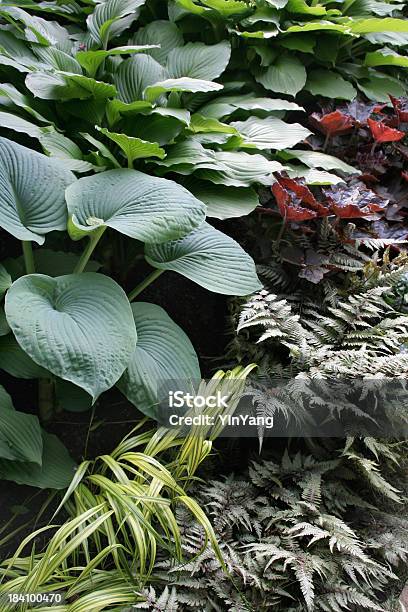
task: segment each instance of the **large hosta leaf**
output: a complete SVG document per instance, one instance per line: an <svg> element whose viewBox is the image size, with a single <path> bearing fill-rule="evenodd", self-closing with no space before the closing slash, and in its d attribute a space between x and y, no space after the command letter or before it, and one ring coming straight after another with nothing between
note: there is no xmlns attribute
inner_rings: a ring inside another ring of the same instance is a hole
<svg viewBox="0 0 408 612"><path fill-rule="evenodd" d="M4 388L4 387L0 385L0 411L7 410L14 410L14 408L11 397L10 396Z"/></svg>
<svg viewBox="0 0 408 612"><path fill-rule="evenodd" d="M283 93L288 95L295 96L304 86L306 82L306 71L302 62L297 57L284 55L280 57L262 74L257 77L257 80L264 88L274 92Z"/></svg>
<svg viewBox="0 0 408 612"><path fill-rule="evenodd" d="M96 273L86 273L53 278L38 274L28 275L17 280L8 291L5 304L7 320L23 350L37 363L59 377L72 382L86 390L95 400L101 393L114 385L123 373L136 346L136 332L130 305L124 292L112 279Z"/></svg>
<svg viewBox="0 0 408 612"><path fill-rule="evenodd" d="M158 47L158 45L142 45L138 46L124 46L106 50L95 50L81 51L76 54L76 59L79 63L88 73L92 77L94 77L99 67L106 58L110 56L130 54L144 52Z"/></svg>
<svg viewBox="0 0 408 612"><path fill-rule="evenodd" d="M114 82L116 86L120 100L128 104L143 99L143 93L146 87L167 78L167 71L152 57L148 55L140 54L132 57L122 62L114 75Z"/></svg>
<svg viewBox="0 0 408 612"><path fill-rule="evenodd" d="M271 149L280 150L294 146L309 136L312 132L297 123L291 124L286 123L275 117L270 117L263 119L255 117L251 117L244 121L234 122L230 124L237 129L240 134L244 137L244 142L242 146L247 146L259 149Z"/></svg>
<svg viewBox="0 0 408 612"><path fill-rule="evenodd" d="M183 236L199 225L205 217L205 206L183 187L176 183L166 179L154 177L132 169L110 170L98 175L83 178L66 190L66 195L69 213L75 226L80 230L90 232L103 225L111 227L128 236L147 242L162 242Z"/></svg>
<svg viewBox="0 0 408 612"><path fill-rule="evenodd" d="M42 465L27 462L5 461L0 461L0 478L13 481L19 484L24 484L44 489L48 488L55 489L63 489L68 487L75 473L75 464L67 450L56 436L42 431L42 439L43 443L42 456Z"/></svg>
<svg viewBox="0 0 408 612"><path fill-rule="evenodd" d="M87 24L90 32L95 41L106 47L109 40L118 35L132 23L138 16L140 7L144 4L146 0L106 0L98 4L87 20Z"/></svg>
<svg viewBox="0 0 408 612"><path fill-rule="evenodd" d="M13 283L9 274L2 264L0 264L0 300L2 299L5 293L11 285Z"/></svg>
<svg viewBox="0 0 408 612"><path fill-rule="evenodd" d="M353 100L357 93L356 89L352 86L350 82L342 78L338 73L327 70L320 69L318 70L313 70L308 74L308 78L305 87L305 89L309 91L314 95L320 95L325 97L349 100Z"/></svg>
<svg viewBox="0 0 408 612"><path fill-rule="evenodd" d="M240 96L225 96L219 97L200 108L199 112L203 115L220 119L225 116L229 115L238 110L253 111L264 111L268 112L292 110L303 110L303 108L297 104L286 100L258 97L254 97L253 94L245 94Z"/></svg>
<svg viewBox="0 0 408 612"><path fill-rule="evenodd" d="M145 89L144 94L147 100L152 101L156 100L160 95L170 91L179 92L189 92L193 93L202 92L214 92L222 89L224 85L211 81L191 78L187 77L180 77L182 78L167 79L155 83L149 86Z"/></svg>
<svg viewBox="0 0 408 612"><path fill-rule="evenodd" d="M41 466L43 445L40 425L37 417L10 409L4 409L0 405L0 459L4 459L14 461L27 461Z"/></svg>
<svg viewBox="0 0 408 612"><path fill-rule="evenodd" d="M102 82L86 76L78 74L60 72L55 74L38 72L34 72L27 75L25 83L28 89L37 97L48 100L65 100L93 98L102 100L116 95L116 90L115 86L109 83Z"/></svg>
<svg viewBox="0 0 408 612"><path fill-rule="evenodd" d="M146 45L159 45L159 48L149 50L148 53L161 64L165 65L170 52L177 47L183 46L184 42L182 34L176 24L169 21L159 20L154 20L145 27L138 30L134 35L129 44Z"/></svg>
<svg viewBox="0 0 408 612"><path fill-rule="evenodd" d="M48 377L49 375L46 369L34 362L20 346L17 342L13 334L9 333L10 334L0 337L0 368L12 376L17 378L28 379L32 379Z"/></svg>
<svg viewBox="0 0 408 612"><path fill-rule="evenodd" d="M240 246L236 241L204 222L200 227L182 239L162 244L153 244L145 246L145 255L149 264L158 269L175 271L187 277L210 291L227 295L246 295L260 289L261 285L255 271L255 265L252 259Z"/></svg>
<svg viewBox="0 0 408 612"><path fill-rule="evenodd" d="M366 54L365 61L366 66L382 66L386 65L408 67L408 57L404 55L401 55L389 49L381 49L381 50L370 52Z"/></svg>
<svg viewBox="0 0 408 612"><path fill-rule="evenodd" d="M74 181L75 177L70 171L65 169L61 163L6 139L0 137L0 226L20 240L31 240L40 244L44 244L44 234L54 230L64 230L66 226L66 209L64 193L66 187Z"/></svg>
<svg viewBox="0 0 408 612"><path fill-rule="evenodd" d="M201 181L193 181L189 187L196 197L205 203L207 207L207 216L222 219L245 216L254 210L259 204L259 199L255 190L251 188L227 187Z"/></svg>
<svg viewBox="0 0 408 612"><path fill-rule="evenodd" d="M347 164L338 158L324 153L314 151L291 149L293 150L281 152L282 158L289 159L296 158L311 168L320 168L324 170L340 170L348 174L360 174L359 170Z"/></svg>
<svg viewBox="0 0 408 612"><path fill-rule="evenodd" d="M182 47L178 47L169 52L167 63L167 68L171 77L173 78L190 77L195 79L212 80L218 77L223 73L227 66L231 55L231 49L230 44L226 41L213 45L206 45L202 43L189 43Z"/></svg>
<svg viewBox="0 0 408 612"><path fill-rule="evenodd" d="M138 334L138 344L127 369L118 383L118 387L135 406L146 415L154 417L157 411L158 391L171 381L184 381L188 379L198 380L201 376L199 365L196 353L188 337L184 332L168 315L162 308L154 304L139 302L131 305Z"/></svg>

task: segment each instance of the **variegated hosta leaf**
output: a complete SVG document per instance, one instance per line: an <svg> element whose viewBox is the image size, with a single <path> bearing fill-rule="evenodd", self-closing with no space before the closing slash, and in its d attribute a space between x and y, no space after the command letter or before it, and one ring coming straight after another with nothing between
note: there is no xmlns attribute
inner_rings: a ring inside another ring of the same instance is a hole
<svg viewBox="0 0 408 612"><path fill-rule="evenodd" d="M100 226L111 227L128 236L146 242L162 242L183 236L199 225L205 219L205 205L179 184L166 179L154 177L132 169L118 169L79 179L77 186L67 189L66 195L69 214L73 225L81 232L90 233Z"/></svg>
<svg viewBox="0 0 408 612"><path fill-rule="evenodd" d="M291 124L286 123L275 117L270 117L263 119L255 117L251 117L244 121L239 121L230 123L244 138L243 146L260 149L269 149L280 150L294 146L309 136L312 133L306 128L297 123Z"/></svg>
<svg viewBox="0 0 408 612"><path fill-rule="evenodd" d="M0 226L20 240L31 240L40 244L44 244L44 234L56 230L64 230L66 226L65 188L75 181L75 177L70 171L65 169L61 163L6 139L0 137Z"/></svg>
<svg viewBox="0 0 408 612"><path fill-rule="evenodd" d="M151 244L145 246L145 257L149 264L158 269L175 271L211 291L227 295L247 295L260 289L261 285L257 276L253 260L236 241L204 222L200 227L181 239L161 244Z"/></svg>
<svg viewBox="0 0 408 612"><path fill-rule="evenodd" d="M14 283L7 293L5 304L7 320L20 346L36 363L54 374L83 388L96 400L99 395L114 385L123 373L136 347L136 331L130 305L124 291L111 278L95 273L83 273L52 278L44 275L34 274L22 277Z"/></svg>
<svg viewBox="0 0 408 612"><path fill-rule="evenodd" d="M157 413L158 392L165 390L166 384L177 381L197 380L201 378L200 369L196 353L188 337L180 327L175 323L161 307L150 303L138 302L131 305L138 335L138 342L134 353L125 372L117 385L124 394L140 411L149 416L156 417Z"/></svg>

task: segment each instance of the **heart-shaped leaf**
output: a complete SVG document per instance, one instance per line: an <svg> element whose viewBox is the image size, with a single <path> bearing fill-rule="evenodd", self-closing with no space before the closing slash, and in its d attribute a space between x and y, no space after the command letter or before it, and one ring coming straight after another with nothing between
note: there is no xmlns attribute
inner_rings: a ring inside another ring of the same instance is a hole
<svg viewBox="0 0 408 612"><path fill-rule="evenodd" d="M81 51L76 54L76 59L79 63L87 72L89 76L94 77L99 67L106 58L113 55L119 55L132 54L146 51L157 48L159 45L141 45L139 46L124 46L106 50L95 50Z"/></svg>
<svg viewBox="0 0 408 612"><path fill-rule="evenodd" d="M120 100L128 104L139 100L143 100L143 93L146 88L151 85L166 78L167 72L158 62L148 55L141 54L132 57L122 62L113 76Z"/></svg>
<svg viewBox="0 0 408 612"><path fill-rule="evenodd" d="M302 62L297 57L284 55L279 57L265 72L257 77L257 80L264 88L274 92L283 93L288 95L295 96L304 86L306 82L306 71Z"/></svg>
<svg viewBox="0 0 408 612"><path fill-rule="evenodd" d="M157 143L146 141L139 138L129 136L125 134L111 132L105 128L96 128L108 138L119 146L125 155L129 163L132 164L135 159L153 157L164 158L166 154L164 149L160 148Z"/></svg>
<svg viewBox="0 0 408 612"><path fill-rule="evenodd" d="M231 123L244 138L243 146L251 147L259 149L270 149L281 150L285 148L294 146L309 136L312 132L297 123L289 124L275 117L270 117L263 119L255 117L251 117L244 121L240 121Z"/></svg>
<svg viewBox="0 0 408 612"><path fill-rule="evenodd" d="M0 459L10 460L20 462L31 462L41 466L43 445L40 425L37 417L14 410L0 408Z"/></svg>
<svg viewBox="0 0 408 612"><path fill-rule="evenodd" d="M129 43L139 45L158 45L158 48L148 51L150 55L161 64L165 66L170 51L177 47L183 46L184 42L182 34L176 24L172 22L163 20L155 20L137 31Z"/></svg>
<svg viewBox="0 0 408 612"><path fill-rule="evenodd" d="M108 41L118 35L132 23L139 16L139 8L144 4L146 0L108 0L96 5L95 9L87 19L87 24L90 32L94 40L106 48ZM130 17L124 20L128 16Z"/></svg>
<svg viewBox="0 0 408 612"><path fill-rule="evenodd" d="M90 232L103 225L113 228L126 235L145 242L163 242L186 235L203 221L205 216L205 205L179 184L162 178L157 178L132 169L110 170L98 175L80 179L67 190L66 194L68 209L73 225L81 231Z"/></svg>
<svg viewBox="0 0 408 612"><path fill-rule="evenodd" d="M0 137L0 226L20 240L31 240L40 244L44 244L44 234L56 230L64 230L66 226L66 209L64 193L66 187L75 181L75 177L70 171L65 169L61 163L6 139Z"/></svg>
<svg viewBox="0 0 408 612"><path fill-rule="evenodd" d="M196 380L201 378L200 370L197 355L188 337L184 332L168 315L161 307L150 303L139 302L131 305L138 334L138 344L127 369L118 383L119 388L129 400L144 414L154 417L156 413L155 405L158 400L158 391L169 382L177 380L184 381L190 379Z"/></svg>
<svg viewBox="0 0 408 612"><path fill-rule="evenodd" d="M236 241L204 222L200 227L181 239L161 244L151 244L145 246L145 256L149 264L158 269L175 271L187 277L210 291L227 295L247 295L260 289L261 285L257 276L253 260Z"/></svg>
<svg viewBox="0 0 408 612"><path fill-rule="evenodd" d="M97 273L85 273L78 275L68 275L55 278L37 274L29 275L18 279L9 290L6 297L5 308L8 322L23 350L37 363L59 377L72 382L86 390L95 400L101 393L114 385L123 373L136 346L136 332L130 305L124 292L112 279Z"/></svg>

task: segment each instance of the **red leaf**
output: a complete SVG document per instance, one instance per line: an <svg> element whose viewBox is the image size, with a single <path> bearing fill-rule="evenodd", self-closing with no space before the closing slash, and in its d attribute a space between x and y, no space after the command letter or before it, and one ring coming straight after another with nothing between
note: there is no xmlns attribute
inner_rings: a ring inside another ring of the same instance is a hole
<svg viewBox="0 0 408 612"><path fill-rule="evenodd" d="M401 177L406 181L408 182L408 173L403 171L401 173Z"/></svg>
<svg viewBox="0 0 408 612"><path fill-rule="evenodd" d="M307 203L312 206L317 206L318 204L314 196L308 187L303 183L294 179L288 178L290 177L279 176L278 179L279 182L284 188L294 192L303 202Z"/></svg>
<svg viewBox="0 0 408 612"><path fill-rule="evenodd" d="M408 98L404 97L398 99L390 95L390 99L397 114L400 122L408 122Z"/></svg>
<svg viewBox="0 0 408 612"><path fill-rule="evenodd" d="M338 185L324 191L332 212L341 218L364 218L369 219L378 218L377 213L384 212L388 204L388 200L384 199L373 191L366 188L363 183L356 183L350 186L345 185L343 186Z"/></svg>
<svg viewBox="0 0 408 612"><path fill-rule="evenodd" d="M370 130L375 141L379 143L386 142L392 142L401 140L406 134L403 132L387 126L384 122L380 121L375 121L369 118L367 122L368 123Z"/></svg>
<svg viewBox="0 0 408 612"><path fill-rule="evenodd" d="M354 125L354 120L349 116L339 110L326 114L313 113L310 117L310 121L318 130L327 135L331 136L348 132Z"/></svg>
<svg viewBox="0 0 408 612"><path fill-rule="evenodd" d="M277 202L280 214L285 219L289 221L302 221L311 219L317 217L317 213L315 211L305 208L300 205L301 201L300 199L293 200L289 192L278 182L275 182L271 188Z"/></svg>

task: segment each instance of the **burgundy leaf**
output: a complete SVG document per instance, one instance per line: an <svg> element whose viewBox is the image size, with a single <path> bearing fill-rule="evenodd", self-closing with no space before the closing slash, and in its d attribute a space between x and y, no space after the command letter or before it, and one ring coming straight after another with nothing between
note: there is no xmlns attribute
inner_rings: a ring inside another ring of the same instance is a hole
<svg viewBox="0 0 408 612"><path fill-rule="evenodd" d="M341 218L363 218L370 219L377 218L377 213L384 212L389 202L373 191L367 188L364 184L359 182L352 185L339 185L323 190L326 196L332 212Z"/></svg>
<svg viewBox="0 0 408 612"><path fill-rule="evenodd" d="M289 192L278 182L273 184L271 190L277 202L279 211L283 218L289 221L303 221L315 218L317 217L317 212L306 208L302 207L300 198L293 198Z"/></svg>
<svg viewBox="0 0 408 612"><path fill-rule="evenodd" d="M373 137L375 141L379 143L386 142L392 142L401 140L405 135L405 133L401 131L387 126L384 122L380 121L375 121L369 118L367 122Z"/></svg>
<svg viewBox="0 0 408 612"><path fill-rule="evenodd" d="M354 125L354 120L349 116L339 110L326 114L313 113L310 117L310 123L320 131L326 135L332 136L345 133L352 129Z"/></svg>
<svg viewBox="0 0 408 612"><path fill-rule="evenodd" d="M408 122L408 98L404 97L396 98L390 95L390 99L397 114L398 118L400 122Z"/></svg>

